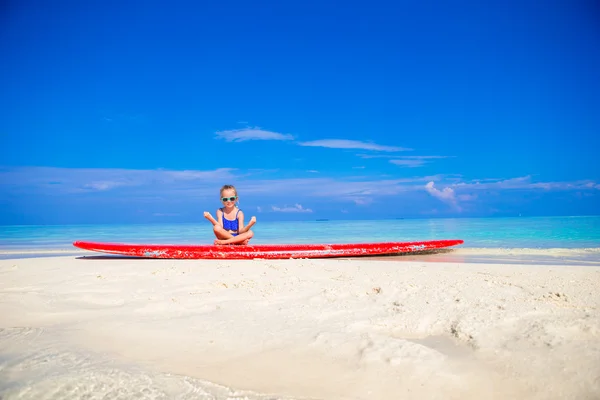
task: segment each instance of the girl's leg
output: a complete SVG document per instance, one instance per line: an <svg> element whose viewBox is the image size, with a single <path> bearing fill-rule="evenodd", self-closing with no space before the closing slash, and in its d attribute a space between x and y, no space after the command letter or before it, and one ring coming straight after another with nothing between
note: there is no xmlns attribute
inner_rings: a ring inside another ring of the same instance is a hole
<svg viewBox="0 0 600 400"><path fill-rule="evenodd" d="M217 224L213 226L213 231L218 241L219 240L226 240L234 238L234 236L229 232L220 226L220 225Z"/></svg>
<svg viewBox="0 0 600 400"><path fill-rule="evenodd" d="M231 234L228 234L232 237L228 238L220 239L216 239L214 243L216 245L241 244L248 244L248 242L253 236L253 232L251 231L247 231L249 232L242 233L236 236L232 236Z"/></svg>
<svg viewBox="0 0 600 400"><path fill-rule="evenodd" d="M233 235L220 226L216 220L212 216L209 212L204 212L204 216L213 226L213 231L215 235L218 240L225 240L233 238Z"/></svg>

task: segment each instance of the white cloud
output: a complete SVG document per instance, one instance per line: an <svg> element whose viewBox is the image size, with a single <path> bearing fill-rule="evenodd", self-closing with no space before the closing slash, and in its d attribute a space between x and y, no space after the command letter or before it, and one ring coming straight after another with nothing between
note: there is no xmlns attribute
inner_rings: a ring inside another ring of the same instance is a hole
<svg viewBox="0 0 600 400"><path fill-rule="evenodd" d="M305 172L314 173L319 173L319 171L317 170L308 170Z"/></svg>
<svg viewBox="0 0 600 400"><path fill-rule="evenodd" d="M473 194L462 194L457 196L457 199L463 201L472 201L477 199L477 195Z"/></svg>
<svg viewBox="0 0 600 400"><path fill-rule="evenodd" d="M437 159L441 159L453 157L454 156L402 156L386 154L357 154L357 156L364 159L383 158L391 158L390 163L400 166L411 167L419 167L424 165L432 160Z"/></svg>
<svg viewBox="0 0 600 400"><path fill-rule="evenodd" d="M88 183L83 186L84 188L89 189L100 191L108 190L111 189L122 186L126 186L128 182L110 181L97 181L99 182L94 182Z"/></svg>
<svg viewBox="0 0 600 400"><path fill-rule="evenodd" d="M470 182L455 182L450 184L442 190L440 190L434 187L434 182L429 182L425 187L428 193L437 198L461 210L458 201L472 201L478 198L477 191L485 191L535 190L552 191L581 191L600 190L600 184L589 180L582 180L567 182L533 182L530 175L507 179L489 179L489 178L474 180ZM461 193L467 191L471 193Z"/></svg>
<svg viewBox="0 0 600 400"><path fill-rule="evenodd" d="M13 190L20 190L33 189L55 193L64 192L69 193L103 191L118 189L135 188L135 192L141 192L143 187L156 193L161 194L166 191L180 190L192 187L214 187L213 191L217 192L223 181L231 181L234 177L232 169L224 168L203 171L148 170L120 169L112 168L68 168L46 167L18 167L5 170L0 169L0 190L5 190L9 187Z"/></svg>
<svg viewBox="0 0 600 400"><path fill-rule="evenodd" d="M363 171L348 170L346 175L329 176L323 172L302 178L266 178L262 171L236 170L225 168L204 171L190 170L177 171L171 170L145 170L37 167L0 167L0 195L25 195L29 196L46 195L56 196L83 193L89 195L95 193L114 193L113 198L149 203L160 203L167 200L207 202L218 201L218 190L225 183L232 183L236 185L245 204L256 206L275 193L282 193L300 203L307 201L330 199L333 195L344 206L348 204L366 205L383 196L396 196L426 190L431 196L450 204L471 202L484 191L502 192L509 190L595 192L600 191L600 184L589 180L562 182L534 182L529 176L510 179L483 179L475 181L465 181L459 176L452 175L420 176L392 179L375 176L364 176ZM283 207L278 210L293 208L293 212L303 212L297 207ZM272 210L263 206L263 212Z"/></svg>
<svg viewBox="0 0 600 400"><path fill-rule="evenodd" d="M380 145L373 143L352 140L336 139L322 139L324 140L319 140L297 143L301 146L318 147L345 149L358 149L389 152L407 151L412 149L399 147Z"/></svg>
<svg viewBox="0 0 600 400"><path fill-rule="evenodd" d="M374 201L370 198L366 197L355 197L357 198L353 198L353 202L357 205L368 205L372 203Z"/></svg>
<svg viewBox="0 0 600 400"><path fill-rule="evenodd" d="M243 195L263 196L275 193L284 193L288 196L319 198L329 198L333 195L342 201L354 203L365 204L371 196L389 196L410 191L422 190L424 184L429 181L438 179L432 176L394 179L370 179L363 177L354 177L350 176L338 178L326 177L321 175L317 177L282 179L249 180L243 182Z"/></svg>
<svg viewBox="0 0 600 400"><path fill-rule="evenodd" d="M218 168L220 169L206 171L190 170L177 171L167 170L159 170L159 174L163 175L171 180L191 180L210 179L216 176L224 178L229 178L232 176L231 173L235 169L227 168Z"/></svg>
<svg viewBox="0 0 600 400"><path fill-rule="evenodd" d="M223 139L229 142L239 142L253 140L293 140L294 138L292 135L263 130L258 127L253 128L245 128L232 130L228 130L216 132L216 138Z"/></svg>
<svg viewBox="0 0 600 400"><path fill-rule="evenodd" d="M411 168L423 166L426 162L426 161L419 159L395 159L388 161L391 163L400 166L409 167Z"/></svg>
<svg viewBox="0 0 600 400"><path fill-rule="evenodd" d="M446 187L441 191L434 187L434 182L430 180L425 186L426 191L431 195L446 203L447 203L459 210L461 210L457 203L454 190L450 187Z"/></svg>
<svg viewBox="0 0 600 400"><path fill-rule="evenodd" d="M272 210L276 212L291 212L310 213L314 212L312 210L308 208L302 208L304 207L300 204L295 204L295 206L291 207L286 206L281 208L280 207L272 206Z"/></svg>
<svg viewBox="0 0 600 400"><path fill-rule="evenodd" d="M524 176L522 177L512 178L503 180L499 179L482 179L469 182L461 182L453 184L454 188L461 189L490 190L505 190L528 189L557 190L600 190L600 184L589 180L582 180L567 182L532 182L531 176Z"/></svg>
<svg viewBox="0 0 600 400"><path fill-rule="evenodd" d="M402 156L402 158L407 159L423 160L436 159L451 158L455 156Z"/></svg>
<svg viewBox="0 0 600 400"><path fill-rule="evenodd" d="M357 156L364 159L386 158L393 158L398 157L397 155L393 154L356 154L356 156Z"/></svg>
<svg viewBox="0 0 600 400"><path fill-rule="evenodd" d="M403 156L384 154L357 154L357 156L364 159L381 158L399 158L406 159L425 160L436 159L451 158L455 156ZM405 150L411 150L410 148Z"/></svg>

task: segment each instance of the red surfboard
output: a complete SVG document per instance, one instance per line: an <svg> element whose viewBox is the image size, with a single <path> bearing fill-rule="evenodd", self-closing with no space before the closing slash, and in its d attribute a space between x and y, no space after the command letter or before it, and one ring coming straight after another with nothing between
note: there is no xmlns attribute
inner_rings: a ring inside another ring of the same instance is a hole
<svg viewBox="0 0 600 400"><path fill-rule="evenodd" d="M462 244L464 240L439 240L435 241L407 242L367 243L343 244L281 244L259 245L227 245L223 246L207 245L169 245L104 243L77 241L72 244L82 249L106 253L148 258L183 259L264 259L355 257L362 256L388 255L421 251L443 248Z"/></svg>

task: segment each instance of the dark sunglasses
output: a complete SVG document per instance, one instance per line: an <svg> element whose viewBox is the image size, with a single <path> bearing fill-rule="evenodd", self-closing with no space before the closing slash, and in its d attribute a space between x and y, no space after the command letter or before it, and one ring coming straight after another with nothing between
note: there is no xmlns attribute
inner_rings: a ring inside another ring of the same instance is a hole
<svg viewBox="0 0 600 400"><path fill-rule="evenodd" d="M221 198L222 202L233 201L235 201L237 198L237 196L234 196L230 197L225 197Z"/></svg>

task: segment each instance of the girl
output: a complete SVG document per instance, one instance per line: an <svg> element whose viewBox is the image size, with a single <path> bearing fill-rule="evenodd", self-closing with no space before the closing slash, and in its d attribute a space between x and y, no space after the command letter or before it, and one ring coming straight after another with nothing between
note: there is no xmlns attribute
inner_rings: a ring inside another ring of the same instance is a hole
<svg viewBox="0 0 600 400"><path fill-rule="evenodd" d="M213 230L216 237L214 244L217 245L236 244L247 245L249 241L253 236L253 232L249 229L256 223L256 219L253 215L248 225L244 226L244 213L237 207L236 203L238 199L237 191L233 185L224 185L220 191L220 196L224 207L218 209L216 213L217 219L216 221L209 212L204 212L204 217L210 221L213 225Z"/></svg>

